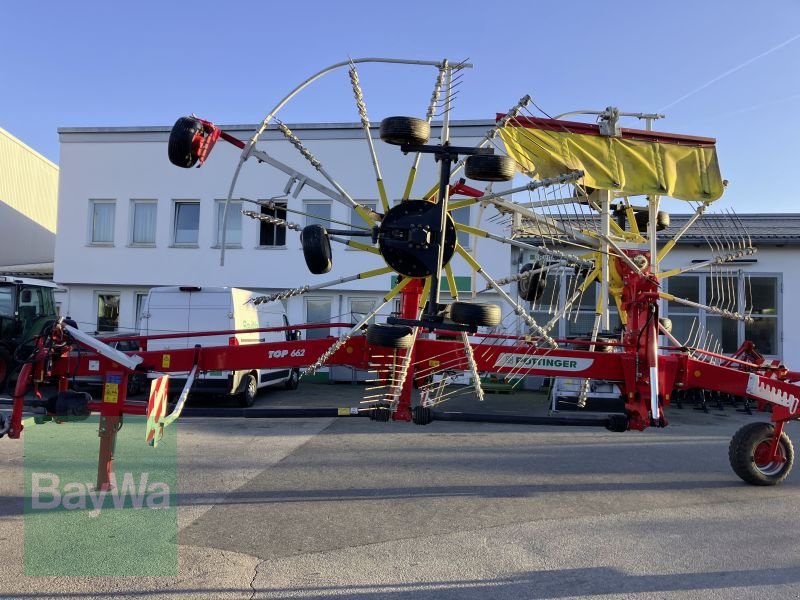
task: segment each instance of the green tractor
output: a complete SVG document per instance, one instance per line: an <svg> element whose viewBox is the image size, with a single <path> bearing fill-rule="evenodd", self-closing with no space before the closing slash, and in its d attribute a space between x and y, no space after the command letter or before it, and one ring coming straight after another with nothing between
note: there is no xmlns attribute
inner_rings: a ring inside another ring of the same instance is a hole
<svg viewBox="0 0 800 600"><path fill-rule="evenodd" d="M58 318L54 298L54 291L58 286L48 281L8 276L0 276L0 393L6 389L6 385L20 358L24 360L24 355L32 349L34 340L42 331L47 324Z"/></svg>

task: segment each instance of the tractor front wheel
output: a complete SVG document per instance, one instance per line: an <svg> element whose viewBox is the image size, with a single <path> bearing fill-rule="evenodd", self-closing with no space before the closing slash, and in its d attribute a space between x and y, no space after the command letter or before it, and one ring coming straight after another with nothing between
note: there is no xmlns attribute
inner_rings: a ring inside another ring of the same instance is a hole
<svg viewBox="0 0 800 600"><path fill-rule="evenodd" d="M766 422L749 423L738 430L732 439L729 448L729 458L732 469L743 480L751 485L768 486L776 485L786 479L792 468L794 457L793 445L786 433L782 432L778 442L777 458L770 456L770 447L774 432L774 424Z"/></svg>
<svg viewBox="0 0 800 600"><path fill-rule="evenodd" d="M13 367L13 360L10 353L3 348L0 348L0 393L4 391L8 379ZM10 393L13 393L13 390L9 390Z"/></svg>

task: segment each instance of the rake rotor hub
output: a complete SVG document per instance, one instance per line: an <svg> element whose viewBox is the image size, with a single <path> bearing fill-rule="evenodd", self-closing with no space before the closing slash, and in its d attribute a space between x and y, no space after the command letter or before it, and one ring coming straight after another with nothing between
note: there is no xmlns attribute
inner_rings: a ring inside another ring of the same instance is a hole
<svg viewBox="0 0 800 600"><path fill-rule="evenodd" d="M384 217L380 227L378 241L380 253L389 266L402 275L410 277L426 277L438 271L438 240L439 234L437 230L440 207L436 204L421 200L409 200L401 203L389 210ZM442 266L448 264L454 254L457 238L455 226L452 217L447 213L446 218Z"/></svg>

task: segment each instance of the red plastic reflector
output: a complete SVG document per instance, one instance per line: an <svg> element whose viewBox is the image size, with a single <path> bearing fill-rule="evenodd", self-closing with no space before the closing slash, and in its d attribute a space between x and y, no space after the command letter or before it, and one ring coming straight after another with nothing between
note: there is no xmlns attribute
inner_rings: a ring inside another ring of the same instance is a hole
<svg viewBox="0 0 800 600"><path fill-rule="evenodd" d="M229 339L229 345L232 346L237 346L239 345L239 341L235 336L231 336Z"/></svg>

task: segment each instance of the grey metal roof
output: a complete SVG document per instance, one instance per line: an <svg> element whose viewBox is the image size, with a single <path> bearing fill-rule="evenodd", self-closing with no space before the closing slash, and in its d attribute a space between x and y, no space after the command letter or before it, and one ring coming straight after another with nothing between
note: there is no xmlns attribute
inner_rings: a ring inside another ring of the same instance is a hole
<svg viewBox="0 0 800 600"><path fill-rule="evenodd" d="M737 239L748 235L754 245L800 245L800 213L745 214L707 213L696 221L677 243L682 244L706 244L709 238ZM658 233L659 241L665 242L673 238L692 216L688 214L670 214L670 227ZM601 223L598 215L590 215L565 219L562 215L549 215L567 224L580 228L586 227L597 228ZM531 235L528 239L535 243L538 225L530 226ZM543 226L542 233L558 236L556 231L547 231Z"/></svg>
<svg viewBox="0 0 800 600"><path fill-rule="evenodd" d="M735 235L744 232L749 235L754 244L762 243L777 244L800 244L800 213L746 214L728 215L724 213L717 214L705 214L690 228L680 241L682 243L704 243L707 237L720 236L723 228L726 235ZM665 240L671 239L688 220L691 215L671 215L671 226L659 233L659 238Z"/></svg>

